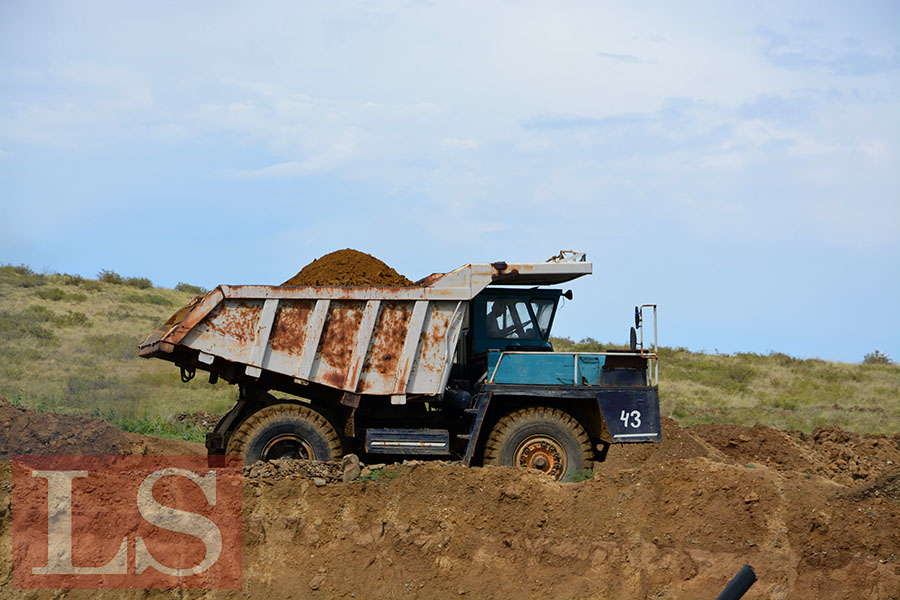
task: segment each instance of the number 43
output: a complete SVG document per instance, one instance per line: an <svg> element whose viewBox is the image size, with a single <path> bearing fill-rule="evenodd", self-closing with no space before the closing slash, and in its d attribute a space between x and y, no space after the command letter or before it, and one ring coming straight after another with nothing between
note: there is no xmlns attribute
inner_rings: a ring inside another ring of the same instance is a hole
<svg viewBox="0 0 900 600"><path fill-rule="evenodd" d="M635 410L630 412L623 410L620 415L620 419L624 424L625 429L629 427L635 428L639 428L641 425L641 413Z"/></svg>

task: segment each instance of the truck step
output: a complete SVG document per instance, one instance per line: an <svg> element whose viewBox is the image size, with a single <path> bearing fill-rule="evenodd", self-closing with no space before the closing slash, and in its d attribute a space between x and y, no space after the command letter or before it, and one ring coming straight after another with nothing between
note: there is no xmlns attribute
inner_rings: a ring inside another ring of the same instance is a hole
<svg viewBox="0 0 900 600"><path fill-rule="evenodd" d="M472 436L471 434L458 434L455 436L459 439L464 440L469 440L473 437Z"/></svg>
<svg viewBox="0 0 900 600"><path fill-rule="evenodd" d="M468 408L464 409L465 414L466 413L475 415L479 413L480 409L478 408Z"/></svg>
<svg viewBox="0 0 900 600"><path fill-rule="evenodd" d="M366 429L365 448L368 453L377 454L410 455L446 455L450 454L449 431L445 429Z"/></svg>

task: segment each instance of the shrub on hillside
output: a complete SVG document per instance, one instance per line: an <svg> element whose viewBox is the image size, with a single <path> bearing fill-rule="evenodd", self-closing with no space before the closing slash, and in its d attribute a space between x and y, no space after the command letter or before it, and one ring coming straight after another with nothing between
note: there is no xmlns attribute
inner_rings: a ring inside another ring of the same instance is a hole
<svg viewBox="0 0 900 600"><path fill-rule="evenodd" d="M605 345L591 337L584 338L577 342L567 337L551 337L550 341L556 351L563 352L603 352Z"/></svg>
<svg viewBox="0 0 900 600"><path fill-rule="evenodd" d="M11 313L4 311L0 311L0 338L7 339L12 339L26 337L32 337L46 341L50 341L55 339L54 333L42 324L48 320L42 315L27 310L19 313Z"/></svg>
<svg viewBox="0 0 900 600"><path fill-rule="evenodd" d="M55 313L46 307L39 305L30 305L20 314L23 316L23 320L43 323L52 321L55 317Z"/></svg>
<svg viewBox="0 0 900 600"><path fill-rule="evenodd" d="M118 285L123 284L124 280L122 276L112 270L103 269L99 272L97 276L98 280L104 282Z"/></svg>
<svg viewBox="0 0 900 600"><path fill-rule="evenodd" d="M62 289L53 287L41 288L35 291L34 290L34 295L42 299L54 301L59 301L64 299L67 295Z"/></svg>
<svg viewBox="0 0 900 600"><path fill-rule="evenodd" d="M108 283L119 285L124 285L141 289L147 289L152 287L152 282L150 279L142 277L124 277L112 270L103 269L98 274L98 280Z"/></svg>
<svg viewBox="0 0 900 600"><path fill-rule="evenodd" d="M62 276L65 285L72 285L77 286L82 284L86 280L80 275L76 274L74 275L66 273Z"/></svg>
<svg viewBox="0 0 900 600"><path fill-rule="evenodd" d="M890 357L886 354L879 351L880 350L875 350L874 352L868 353L864 355L863 364L892 364Z"/></svg>
<svg viewBox="0 0 900 600"><path fill-rule="evenodd" d="M17 265L5 264L0 266L0 279L19 287L34 287L44 285L46 281L43 275L35 273L28 267L24 265Z"/></svg>
<svg viewBox="0 0 900 600"><path fill-rule="evenodd" d="M180 282L175 286L175 290L181 292L190 293L194 295L200 295L207 294L208 290L200 286L192 285L184 282Z"/></svg>
<svg viewBox="0 0 900 600"><path fill-rule="evenodd" d="M144 294L132 293L127 295L123 298L126 302L151 304L167 306L172 304L172 301L168 298L159 294Z"/></svg>
<svg viewBox="0 0 900 600"><path fill-rule="evenodd" d="M54 324L59 327L90 327L90 321L85 313L69 310L63 315L55 316L53 320Z"/></svg>
<svg viewBox="0 0 900 600"><path fill-rule="evenodd" d="M140 289L147 289L152 287L152 282L150 279L141 277L129 277L124 279L124 284L128 286L134 287Z"/></svg>
<svg viewBox="0 0 900 600"><path fill-rule="evenodd" d="M27 266L23 264L24 265L13 266L15 265L4 265L2 268L18 275L28 276L26 275L35 275L35 272Z"/></svg>

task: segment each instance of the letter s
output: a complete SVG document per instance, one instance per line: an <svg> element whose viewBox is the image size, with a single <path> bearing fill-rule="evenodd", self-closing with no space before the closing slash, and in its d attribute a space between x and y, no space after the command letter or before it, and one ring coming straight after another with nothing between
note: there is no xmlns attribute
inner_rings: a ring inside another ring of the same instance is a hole
<svg viewBox="0 0 900 600"><path fill-rule="evenodd" d="M214 522L202 515L165 506L156 501L152 493L153 487L157 481L163 477L172 475L186 477L198 485L204 493L209 504L215 507L216 499L216 474L212 470L202 477L189 470L171 467L154 471L144 479L139 488L137 501L138 509L143 518L157 527L199 538L205 544L205 555L202 561L194 567L186 569L168 567L159 563L150 553L141 537L136 537L135 546L136 574L142 574L147 568L152 567L165 574L176 576L187 576L199 574L210 568L218 559L222 550L222 539L220 530Z"/></svg>

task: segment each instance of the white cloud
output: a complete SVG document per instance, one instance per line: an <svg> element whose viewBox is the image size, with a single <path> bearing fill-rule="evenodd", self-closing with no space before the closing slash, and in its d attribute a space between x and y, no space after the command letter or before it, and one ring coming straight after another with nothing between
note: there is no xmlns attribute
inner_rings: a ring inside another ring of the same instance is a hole
<svg viewBox="0 0 900 600"><path fill-rule="evenodd" d="M858 143L859 150L866 156L874 162L879 163L883 163L886 159L891 158L896 159L898 155L896 147L892 149L890 144L883 140L871 140Z"/></svg>
<svg viewBox="0 0 900 600"><path fill-rule="evenodd" d="M450 148L471 149L479 147L480 143L476 140L469 138L462 139L458 138L444 138L442 141L442 145Z"/></svg>
<svg viewBox="0 0 900 600"><path fill-rule="evenodd" d="M723 153L710 156L702 160L701 166L714 169L719 169L740 170L746 167L748 163L746 155L738 152L725 152Z"/></svg>

